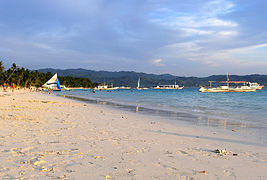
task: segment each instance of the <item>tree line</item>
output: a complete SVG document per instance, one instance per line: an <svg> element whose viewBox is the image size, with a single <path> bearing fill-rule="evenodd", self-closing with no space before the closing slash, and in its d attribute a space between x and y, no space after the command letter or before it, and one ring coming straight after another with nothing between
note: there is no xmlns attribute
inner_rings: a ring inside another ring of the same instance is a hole
<svg viewBox="0 0 267 180"><path fill-rule="evenodd" d="M12 65L9 69L5 70L5 68L2 61L0 61L0 83L1 85L5 83L10 86L13 82L16 86L23 87L29 87L31 86L40 87L52 77L53 75L51 72L43 73L40 72L36 70L37 71L32 71L23 67L22 68L18 67L14 62ZM96 84L92 82L89 78L75 78L70 76L66 76L64 77L58 76L61 85L65 85L67 87L79 87L90 88L96 86Z"/></svg>

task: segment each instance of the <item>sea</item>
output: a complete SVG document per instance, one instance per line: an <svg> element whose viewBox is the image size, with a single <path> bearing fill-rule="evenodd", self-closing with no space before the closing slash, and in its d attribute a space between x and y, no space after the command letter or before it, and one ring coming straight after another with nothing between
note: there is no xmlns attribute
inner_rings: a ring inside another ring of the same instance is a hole
<svg viewBox="0 0 267 180"><path fill-rule="evenodd" d="M153 89L143 90L131 89L104 91L105 90L93 92L91 89L77 89L70 91L65 91L57 92L57 95L73 99L87 103L91 103L132 112L150 115L160 119L175 123L182 123L191 126L195 126L212 129L215 131L224 131L229 133L236 132L243 137L251 140L254 144L267 147L267 86L261 90L257 90L256 92L237 92L215 93L203 93L199 92L199 88L185 88L181 90L159 90Z"/></svg>

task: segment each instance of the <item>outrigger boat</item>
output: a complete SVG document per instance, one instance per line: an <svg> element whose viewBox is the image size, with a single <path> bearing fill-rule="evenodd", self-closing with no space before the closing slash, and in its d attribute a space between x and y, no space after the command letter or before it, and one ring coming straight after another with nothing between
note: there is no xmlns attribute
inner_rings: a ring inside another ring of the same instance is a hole
<svg viewBox="0 0 267 180"><path fill-rule="evenodd" d="M56 91L61 91L61 87L57 76L57 73L42 86L44 89Z"/></svg>
<svg viewBox="0 0 267 180"><path fill-rule="evenodd" d="M227 74L227 81L209 81L210 85L210 88L202 87L198 90L201 92L254 92L258 89L262 89L263 86L261 86L257 83L252 83L244 81L230 81L229 78L229 74ZM227 84L222 86L216 87L212 87L212 83L214 83ZM234 84L235 86L230 86L230 84ZM240 86L237 86L239 84L244 84Z"/></svg>

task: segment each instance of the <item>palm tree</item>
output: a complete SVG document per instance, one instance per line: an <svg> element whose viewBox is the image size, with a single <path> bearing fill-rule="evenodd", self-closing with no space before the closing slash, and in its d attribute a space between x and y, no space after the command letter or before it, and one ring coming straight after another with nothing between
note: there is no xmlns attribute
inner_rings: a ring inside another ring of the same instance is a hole
<svg viewBox="0 0 267 180"><path fill-rule="evenodd" d="M14 62L11 67L5 71L4 68L3 63L4 62L0 61L0 84L5 83L9 84L14 83L18 85L19 86L26 87L33 86L40 87L49 79L53 76L51 72L45 73L41 73L37 71L31 71L28 69L23 68L19 68ZM82 86L83 87L93 87L97 84L92 83L91 79L85 78L75 78L70 76L64 77L60 77L59 75L59 79L65 86L74 87Z"/></svg>
<svg viewBox="0 0 267 180"><path fill-rule="evenodd" d="M4 68L3 63L4 62L0 61L0 84L2 84L4 82L3 77Z"/></svg>
<svg viewBox="0 0 267 180"><path fill-rule="evenodd" d="M12 69L14 72L17 68L17 65L14 63L13 62L11 70Z"/></svg>
<svg viewBox="0 0 267 180"><path fill-rule="evenodd" d="M29 87L29 82L31 82L31 77L32 79L31 73L29 69L26 69L26 70L23 77L24 87Z"/></svg>
<svg viewBox="0 0 267 180"><path fill-rule="evenodd" d="M0 61L0 75L3 73L4 69L3 63L4 62Z"/></svg>

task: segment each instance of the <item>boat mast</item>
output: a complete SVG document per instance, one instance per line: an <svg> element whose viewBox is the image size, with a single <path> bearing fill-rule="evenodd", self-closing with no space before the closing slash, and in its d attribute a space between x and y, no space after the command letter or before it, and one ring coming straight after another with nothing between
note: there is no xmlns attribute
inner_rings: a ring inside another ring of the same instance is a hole
<svg viewBox="0 0 267 180"><path fill-rule="evenodd" d="M140 88L140 78L138 79L137 88Z"/></svg>
<svg viewBox="0 0 267 180"><path fill-rule="evenodd" d="M227 73L227 86L229 89L229 73Z"/></svg>

